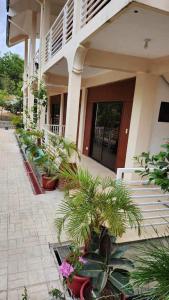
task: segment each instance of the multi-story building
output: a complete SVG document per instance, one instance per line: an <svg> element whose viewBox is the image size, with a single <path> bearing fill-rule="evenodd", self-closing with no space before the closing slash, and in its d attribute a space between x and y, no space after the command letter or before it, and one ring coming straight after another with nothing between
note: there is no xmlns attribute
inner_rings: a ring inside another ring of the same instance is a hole
<svg viewBox="0 0 169 300"><path fill-rule="evenodd" d="M81 152L113 170L119 167L131 167L133 163L133 157L143 151L158 152L162 143L169 137L169 15L169 0L163 0L67 0L7 0L8 17L7 24L7 44L11 46L24 41L25 45L24 98L24 107L31 109L35 101L28 83L31 77L38 71L39 79L44 75L48 91L49 98L48 102L46 120L44 111L41 117L41 126L44 127L45 121L51 130L55 130L76 143Z"/></svg>

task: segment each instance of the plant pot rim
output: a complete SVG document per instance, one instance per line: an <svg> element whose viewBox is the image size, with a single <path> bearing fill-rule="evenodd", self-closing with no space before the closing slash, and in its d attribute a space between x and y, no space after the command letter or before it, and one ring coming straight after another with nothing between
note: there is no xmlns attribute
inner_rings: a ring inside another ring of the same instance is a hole
<svg viewBox="0 0 169 300"><path fill-rule="evenodd" d="M52 176L47 176L46 174L42 174L42 177L46 179L48 179L52 181L53 180L57 180L52 178L54 177Z"/></svg>

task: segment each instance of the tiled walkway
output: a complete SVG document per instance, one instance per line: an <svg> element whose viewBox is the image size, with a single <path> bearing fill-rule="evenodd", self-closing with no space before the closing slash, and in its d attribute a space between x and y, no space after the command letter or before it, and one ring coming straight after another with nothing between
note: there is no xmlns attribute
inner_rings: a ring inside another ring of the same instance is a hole
<svg viewBox="0 0 169 300"><path fill-rule="evenodd" d="M59 284L58 273L53 258L50 253L48 243L51 242L56 242L56 234L54 224L55 213L58 203L62 200L63 196L61 192L57 191L52 192L37 196L33 195L31 185L24 168L23 162L13 131L6 131L0 128L0 300L22 300L23 286L26 286L31 300L42 300L49 299L48 291Z"/></svg>

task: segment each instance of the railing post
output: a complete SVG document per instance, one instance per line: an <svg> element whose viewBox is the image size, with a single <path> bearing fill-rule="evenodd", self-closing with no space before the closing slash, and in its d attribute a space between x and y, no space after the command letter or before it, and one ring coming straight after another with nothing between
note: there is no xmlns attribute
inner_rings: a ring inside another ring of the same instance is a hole
<svg viewBox="0 0 169 300"><path fill-rule="evenodd" d="M74 0L74 7L73 22L73 35L77 33L80 29L81 25L81 14L82 4L82 0Z"/></svg>
<svg viewBox="0 0 169 300"><path fill-rule="evenodd" d="M67 5L65 5L63 12L63 29L62 44L62 48L66 43L66 28L67 14Z"/></svg>

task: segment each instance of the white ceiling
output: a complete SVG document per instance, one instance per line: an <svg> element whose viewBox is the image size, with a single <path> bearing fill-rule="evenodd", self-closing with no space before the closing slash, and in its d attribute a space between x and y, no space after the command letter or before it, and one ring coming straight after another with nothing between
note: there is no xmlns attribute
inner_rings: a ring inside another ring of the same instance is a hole
<svg viewBox="0 0 169 300"><path fill-rule="evenodd" d="M60 62L51 67L51 68L47 71L56 75L63 76L68 76L68 71L67 64L65 59L62 59ZM111 70L96 68L85 66L83 72L82 76L83 78L87 78L102 74L110 71Z"/></svg>
<svg viewBox="0 0 169 300"><path fill-rule="evenodd" d="M169 55L169 15L163 14L161 12L140 7L131 7L127 10L111 23L108 23L90 39L90 47L93 48L112 52L136 56L151 58L156 58L165 56ZM144 39L149 38L151 39L148 49L144 49ZM136 10L139 13L135 13Z"/></svg>

